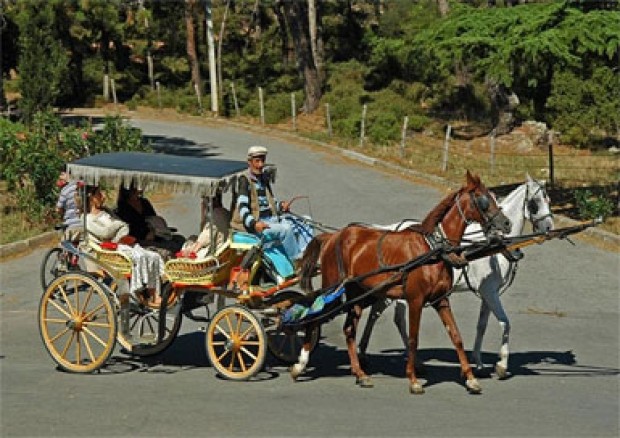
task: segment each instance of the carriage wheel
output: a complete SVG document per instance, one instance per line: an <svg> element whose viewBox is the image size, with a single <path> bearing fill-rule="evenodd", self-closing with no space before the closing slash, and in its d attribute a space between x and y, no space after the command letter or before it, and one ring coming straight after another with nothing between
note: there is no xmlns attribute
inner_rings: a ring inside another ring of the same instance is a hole
<svg viewBox="0 0 620 438"><path fill-rule="evenodd" d="M305 330L294 330L280 327L277 317L263 316L263 323L267 337L267 344L269 352L277 359L287 364L293 364L297 362L299 354L303 345L305 334ZM281 298L281 300L291 300L296 301L305 295L303 293L293 290L285 290L277 294L275 298ZM314 350L318 344L320 337L320 326L316 326L311 332L310 343L310 353Z"/></svg>
<svg viewBox="0 0 620 438"><path fill-rule="evenodd" d="M39 323L40 333L45 346L55 362L64 370L79 373L87 373L98 369L104 365L114 349L117 332L117 324L115 307L107 288L90 275L76 272L63 275L52 281L41 298L39 310Z"/></svg>
<svg viewBox="0 0 620 438"><path fill-rule="evenodd" d="M263 367L266 355L265 333L261 324L251 311L242 306L232 305L222 309L215 314L208 327L206 335L206 344L209 360L218 373L231 380L246 380L258 373Z"/></svg>
<svg viewBox="0 0 620 438"><path fill-rule="evenodd" d="M55 278L70 271L80 270L85 271L81 258L77 263L73 264L71 262L73 255L58 247L56 247L49 250L45 255L42 262L40 272L40 279L43 290L47 288Z"/></svg>
<svg viewBox="0 0 620 438"><path fill-rule="evenodd" d="M118 335L118 340L122 347L132 354L143 357L151 356L161 353L169 347L177 336L180 330L182 320L181 305L181 300L177 297L168 301L170 305L166 308L164 337L159 343L157 341L160 317L161 313L159 308L153 308L138 302L132 294L129 311L129 333L126 334L119 330ZM172 286L169 282L162 286L162 298L166 299L172 296Z"/></svg>

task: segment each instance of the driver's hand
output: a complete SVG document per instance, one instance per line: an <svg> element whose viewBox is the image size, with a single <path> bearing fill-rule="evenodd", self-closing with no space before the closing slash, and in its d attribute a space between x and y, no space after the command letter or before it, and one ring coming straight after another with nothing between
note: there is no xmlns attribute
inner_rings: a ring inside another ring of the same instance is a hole
<svg viewBox="0 0 620 438"><path fill-rule="evenodd" d="M255 228L256 232L261 233L266 229L270 228L269 227L269 225L267 223L260 221L255 224Z"/></svg>
<svg viewBox="0 0 620 438"><path fill-rule="evenodd" d="M282 201L280 205L282 212L289 212L290 210L290 202L288 201Z"/></svg>

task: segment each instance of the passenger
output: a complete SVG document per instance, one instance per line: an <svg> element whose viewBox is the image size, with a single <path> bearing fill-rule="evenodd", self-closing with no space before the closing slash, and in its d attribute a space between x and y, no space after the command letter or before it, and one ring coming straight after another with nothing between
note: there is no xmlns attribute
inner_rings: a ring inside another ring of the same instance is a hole
<svg viewBox="0 0 620 438"><path fill-rule="evenodd" d="M264 235L267 241L272 240L279 240L286 254L290 260L295 261L301 257L303 248L301 248L296 238L292 225L278 216L289 211L289 201L279 201L274 197L269 179L263 172L268 148L261 146L253 146L248 149L247 159L249 167L248 172L240 177L238 183L237 198L231 224L232 229L243 231L257 235Z"/></svg>
<svg viewBox="0 0 620 438"><path fill-rule="evenodd" d="M80 219L80 214L76 200L77 192L77 182L70 179L68 174L65 169L60 175L56 185L61 188L56 206L56 211L63 219L63 225L67 226L64 235L65 240L69 240L75 242L80 239L82 228L82 223Z"/></svg>
<svg viewBox="0 0 620 438"><path fill-rule="evenodd" d="M129 234L135 237L142 246L153 250L159 253L164 259L168 259L181 248L185 239L182 236L173 234L163 217L158 216L153 206L149 200L143 196L143 192L135 187L133 181L128 189L121 184L119 188L116 212L120 218L129 225Z"/></svg>
<svg viewBox="0 0 620 438"><path fill-rule="evenodd" d="M162 258L157 252L148 250L135 243L136 239L129 234L129 225L114 215L104 206L105 196L97 186L87 186L86 225L89 235L93 237L100 242L107 241L119 243L118 250L128 256L133 263L130 285L130 292L135 293L146 288L148 295L146 302L149 306L157 306L162 301L159 292L161 284L161 277L164 272L164 262Z"/></svg>
<svg viewBox="0 0 620 438"><path fill-rule="evenodd" d="M199 257L204 257L210 252L211 246L211 225L215 233L214 237L215 249L224 243L228 236L231 218L231 212L223 206L222 195L219 191L212 199L212 216L206 205L208 202L208 198L204 198L203 205L205 212L203 215L206 219L201 232L198 236L190 236L184 245L180 255L187 257L194 253Z"/></svg>

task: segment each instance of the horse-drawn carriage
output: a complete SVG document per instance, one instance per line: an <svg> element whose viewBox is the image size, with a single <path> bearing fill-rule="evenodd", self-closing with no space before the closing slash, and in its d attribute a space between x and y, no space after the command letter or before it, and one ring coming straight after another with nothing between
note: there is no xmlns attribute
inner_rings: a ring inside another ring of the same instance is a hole
<svg viewBox="0 0 620 438"><path fill-rule="evenodd" d="M126 352L138 356L148 356L161 353L172 343L179 332L183 315L209 323L206 332L206 349L211 363L220 374L231 380L249 379L262 369L268 351L284 362L294 363L301 344L295 331L281 329L276 320L281 311L302 294L292 289L298 281L293 265L276 242L266 242L250 234L234 231L217 248L213 244L206 256L196 258L194 254L168 259L165 264L161 288L161 305L153 306L137 291L129 291L129 284L136 268L131 258L114 244L91 239L85 222L84 240L77 246L71 241L61 241L61 250L85 261L86 269L71 270L60 275L47 285L40 302L39 323L42 340L53 359L62 369L80 373L92 372L104 366L118 342ZM90 156L68 164L68 170L72 177L88 185L116 187L132 183L170 193L187 193L203 197L210 209L215 193L234 192L237 179L248 167L244 161L222 160L155 154L120 152ZM192 311L213 302L216 297L233 299L235 303L218 309L216 313L207 317L194 317ZM318 343L318 329L314 334L314 344Z"/></svg>

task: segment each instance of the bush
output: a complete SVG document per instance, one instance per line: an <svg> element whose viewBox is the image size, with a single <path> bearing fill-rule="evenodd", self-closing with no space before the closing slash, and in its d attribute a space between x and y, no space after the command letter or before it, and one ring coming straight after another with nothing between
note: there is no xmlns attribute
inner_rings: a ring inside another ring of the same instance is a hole
<svg viewBox="0 0 620 438"><path fill-rule="evenodd" d="M4 146L0 155L1 177L7 182L8 188L16 197L20 209L35 222L47 216L54 206L58 195L55 183L65 163L90 154L105 152L137 150L146 151L151 147L143 142L140 130L125 125L120 117L106 117L102 131L93 132L87 127L63 126L59 118L50 113L36 113L31 130L27 132L23 125L2 120L0 124L0 140Z"/></svg>
<svg viewBox="0 0 620 438"><path fill-rule="evenodd" d="M590 190L586 189L581 190L576 190L574 194L575 196L576 205L578 209L580 217L585 220L592 219L600 217L605 218L613 214L614 210L614 204L609 198L594 196Z"/></svg>

